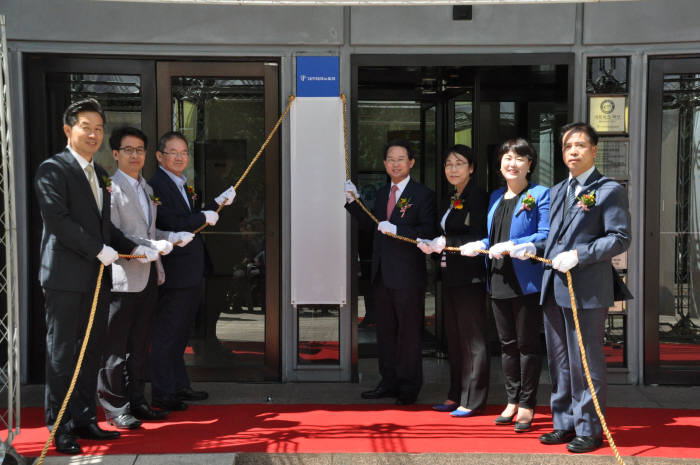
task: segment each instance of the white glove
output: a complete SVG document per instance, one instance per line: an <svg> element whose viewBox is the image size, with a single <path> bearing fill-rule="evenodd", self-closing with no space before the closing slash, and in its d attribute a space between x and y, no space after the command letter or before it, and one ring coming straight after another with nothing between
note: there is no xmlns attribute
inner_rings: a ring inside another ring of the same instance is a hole
<svg viewBox="0 0 700 465"><path fill-rule="evenodd" d="M492 246L489 250L489 258L494 259L502 259L505 252L509 252L513 249L514 245L512 241L498 243Z"/></svg>
<svg viewBox="0 0 700 465"><path fill-rule="evenodd" d="M344 186L344 191L347 203L351 203L352 202L357 198L359 198L359 194L355 185L350 180L346 180ZM354 198L353 196L352 194L354 194Z"/></svg>
<svg viewBox="0 0 700 465"><path fill-rule="evenodd" d="M136 247L132 253L132 255L145 255L145 258L136 258L137 261L141 263L148 263L157 260L159 255L158 251L146 246L140 245Z"/></svg>
<svg viewBox="0 0 700 465"><path fill-rule="evenodd" d="M417 247L424 253L428 255L432 253L431 241L425 239L417 238Z"/></svg>
<svg viewBox="0 0 700 465"><path fill-rule="evenodd" d="M476 250L483 250L487 247L483 241L474 241L464 244L459 247L461 255L471 257L475 257L480 253Z"/></svg>
<svg viewBox="0 0 700 465"><path fill-rule="evenodd" d="M215 198L215 202L219 205L231 205L236 195L235 189L233 187L229 187L228 189Z"/></svg>
<svg viewBox="0 0 700 465"><path fill-rule="evenodd" d="M444 249L446 245L446 240L445 236L441 236L434 238L430 243L432 251L438 254L441 254Z"/></svg>
<svg viewBox="0 0 700 465"><path fill-rule="evenodd" d="M192 241L194 237L193 233L186 231L180 232L170 232L168 240L175 245L180 247L184 247Z"/></svg>
<svg viewBox="0 0 700 465"><path fill-rule="evenodd" d="M106 245L105 244L99 253L98 252L97 259L99 260L105 265L103 266L108 266L115 262L119 257L118 252L114 249Z"/></svg>
<svg viewBox="0 0 700 465"><path fill-rule="evenodd" d="M511 258L516 258L522 260L526 260L530 258L526 254L536 255L536 248L532 242L526 242L528 243L523 243L515 245L511 248L510 253Z"/></svg>
<svg viewBox="0 0 700 465"><path fill-rule="evenodd" d="M388 221L383 221L378 224L378 230L384 234L391 233L395 235L397 231L397 226L393 224Z"/></svg>
<svg viewBox="0 0 700 465"><path fill-rule="evenodd" d="M574 267L578 264L578 258L576 249L563 252L559 253L552 261L552 267L560 272L565 273Z"/></svg>
<svg viewBox="0 0 700 465"><path fill-rule="evenodd" d="M206 219L206 223L212 226L216 225L217 222L219 218L219 216L217 212L209 210L202 211L203 215L204 214Z"/></svg>
<svg viewBox="0 0 700 465"><path fill-rule="evenodd" d="M166 255L170 253L173 249L173 245L170 241L166 240L150 240L150 247L154 249L161 255Z"/></svg>

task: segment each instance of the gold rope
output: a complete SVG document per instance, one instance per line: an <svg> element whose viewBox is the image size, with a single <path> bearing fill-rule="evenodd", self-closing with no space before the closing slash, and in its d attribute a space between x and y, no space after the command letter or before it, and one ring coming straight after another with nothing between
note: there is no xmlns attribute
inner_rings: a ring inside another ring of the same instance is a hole
<svg viewBox="0 0 700 465"><path fill-rule="evenodd" d="M570 298L577 336L578 343L587 383L592 397L596 413L600 421L605 434L619 464L625 465L623 460L618 451L601 410L589 371L586 355L586 351L583 343L579 325L578 314L572 280L571 274L568 270L566 273ZM346 119L346 99L344 94L340 94L343 102L343 122L345 145L346 180L350 180L350 171L348 141ZM350 193L365 213L377 224L379 224L378 220L361 201L354 193ZM417 240L387 232L386 235L409 243L418 244ZM525 254L530 258L546 263L551 264L551 260L543 258L530 254ZM459 247L445 247L444 250L450 252L460 252ZM488 251L480 249L475 252L488 255Z"/></svg>

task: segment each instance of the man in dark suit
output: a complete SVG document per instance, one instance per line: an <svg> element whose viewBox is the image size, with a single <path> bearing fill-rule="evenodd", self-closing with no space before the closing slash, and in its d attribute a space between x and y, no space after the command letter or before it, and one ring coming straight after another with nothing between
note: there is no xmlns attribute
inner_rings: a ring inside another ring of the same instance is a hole
<svg viewBox="0 0 700 465"><path fill-rule="evenodd" d="M203 279L208 260L203 239L198 235L183 247L178 247L162 259L165 275L165 281L159 291L158 307L152 340L152 405L167 410L187 410L186 400L203 400L209 397L205 391L193 391L185 368L184 353L201 299ZM219 220L215 210L217 204L230 205L235 197L235 190L231 187L221 194L203 211L195 201L194 188L186 184L187 180L183 174L189 163L189 153L187 141L181 133L173 131L160 136L156 154L160 166L149 182L160 202L156 223L157 229L171 231L193 231L205 223L212 226Z"/></svg>
<svg viewBox="0 0 700 465"><path fill-rule="evenodd" d="M589 368L601 409L605 409L607 388L605 359L602 342L608 309L618 297L618 291L622 291L627 299L631 297L611 264L611 258L627 250L630 243L628 198L624 187L599 173L594 164L597 151L598 135L592 127L584 123L572 123L561 128L563 159L569 170L569 178L551 188L550 231L546 241L516 245L510 256L526 260L525 253L536 253L552 260L551 266L545 266L540 302L543 306L546 343L552 387L551 402L554 431L543 435L538 439L545 444L567 443L567 449L574 453L588 452L599 448L602 443L602 430L586 381L579 350L567 282L566 271L571 271L583 342L586 349Z"/></svg>
<svg viewBox="0 0 700 465"><path fill-rule="evenodd" d="M76 437L95 439L114 439L119 437L119 432L99 429L96 419L96 387L102 344L107 322L111 282L110 268L105 269L91 334L76 386L60 425L55 424L60 407L66 395L77 359L89 316L100 263L109 266L118 258L118 254L141 254L143 250L123 235L110 221L110 194L105 182L108 173L92 159L102 144L105 118L99 103L92 98L72 103L65 111L63 117L63 129L67 139L67 147L61 152L44 161L37 170L34 183L43 222L39 279L44 293L47 330L45 409L46 422L49 429L56 428L54 439L57 451L68 454L82 453Z"/></svg>
<svg viewBox="0 0 700 465"><path fill-rule="evenodd" d="M375 304L377 336L379 355L379 368L382 379L376 388L362 393L362 398L371 399L386 397L397 397L396 405L408 405L415 402L422 384L421 336L423 325L423 311L427 276L425 255L412 244L386 235L391 233L415 239L419 237L432 237L435 232L436 217L434 192L410 178L409 173L416 160L407 141L395 140L387 144L384 151L384 165L391 182L378 190L373 213L380 222L378 227L354 201L353 195L359 197L353 182L347 181L345 187L347 203L345 207L360 223L361 227L375 230L373 243L372 276Z"/></svg>

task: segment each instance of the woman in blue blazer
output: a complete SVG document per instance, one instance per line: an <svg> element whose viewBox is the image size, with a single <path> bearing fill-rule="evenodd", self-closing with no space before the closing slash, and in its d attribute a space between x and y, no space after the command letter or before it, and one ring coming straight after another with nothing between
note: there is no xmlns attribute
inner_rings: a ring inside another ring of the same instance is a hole
<svg viewBox="0 0 700 465"><path fill-rule="evenodd" d="M508 404L499 417L494 420L498 424L510 424L516 419L515 432L529 431L534 413L541 366L539 339L542 317L538 302L543 272L542 263L529 260L512 260L507 254L516 244L546 239L549 231L549 215L550 205L549 188L529 182L530 173L536 165L537 155L533 147L524 139L519 138L505 141L496 153L500 170L506 182L506 187L498 189L491 194L488 208L487 221L488 238L462 245L461 254L474 257L478 250L490 250L487 262L487 283L502 351L502 361Z"/></svg>

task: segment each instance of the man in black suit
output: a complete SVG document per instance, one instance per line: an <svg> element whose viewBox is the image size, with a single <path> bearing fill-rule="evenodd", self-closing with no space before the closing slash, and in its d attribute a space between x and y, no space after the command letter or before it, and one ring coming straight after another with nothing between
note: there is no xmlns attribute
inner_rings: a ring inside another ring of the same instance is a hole
<svg viewBox="0 0 700 465"><path fill-rule="evenodd" d="M208 261L203 240L198 234L185 247L177 247L162 259L165 275L165 281L159 291L158 307L152 340L152 405L167 410L187 410L186 400L203 400L209 397L205 391L193 391L185 368L184 353L201 299L203 279ZM160 202L156 223L157 229L169 231L193 231L205 223L212 226L219 220L215 210L217 204L230 205L235 197L235 190L231 187L218 196L205 210L200 210L193 187L186 184L187 180L183 174L189 163L189 153L187 141L181 133L172 131L160 136L156 156L160 165L149 182Z"/></svg>
<svg viewBox="0 0 700 465"><path fill-rule="evenodd" d="M107 323L111 283L111 268L105 269L91 334L76 386L60 425L55 424L60 407L66 395L77 359L89 316L100 263L108 267L118 258L118 254L141 253L142 249L123 235L110 221L110 192L105 183L107 172L92 159L102 144L105 118L101 106L93 98L72 103L65 111L63 117L63 129L67 139L67 148L45 161L38 168L34 183L43 222L39 279L44 293L47 330L45 409L46 422L49 429L56 428L54 442L59 453L81 454L81 448L75 437L94 439L117 439L120 433L99 429L96 419L96 387L103 339Z"/></svg>
<svg viewBox="0 0 700 465"><path fill-rule="evenodd" d="M432 237L435 233L436 216L434 192L410 178L409 173L415 162L412 150L408 142L400 140L392 140L384 148L384 166L392 182L378 189L373 213L380 222L374 233L372 267L379 360L379 368L382 379L376 388L362 393L362 398L371 399L386 397L397 397L396 405L408 405L414 403L422 385L421 340L425 291L427 277L425 255L412 244L390 237L387 232L415 239L419 237ZM354 202L353 194L359 197L353 182L347 181L345 187L347 203L345 207L360 223L364 229L375 229L374 221Z"/></svg>

